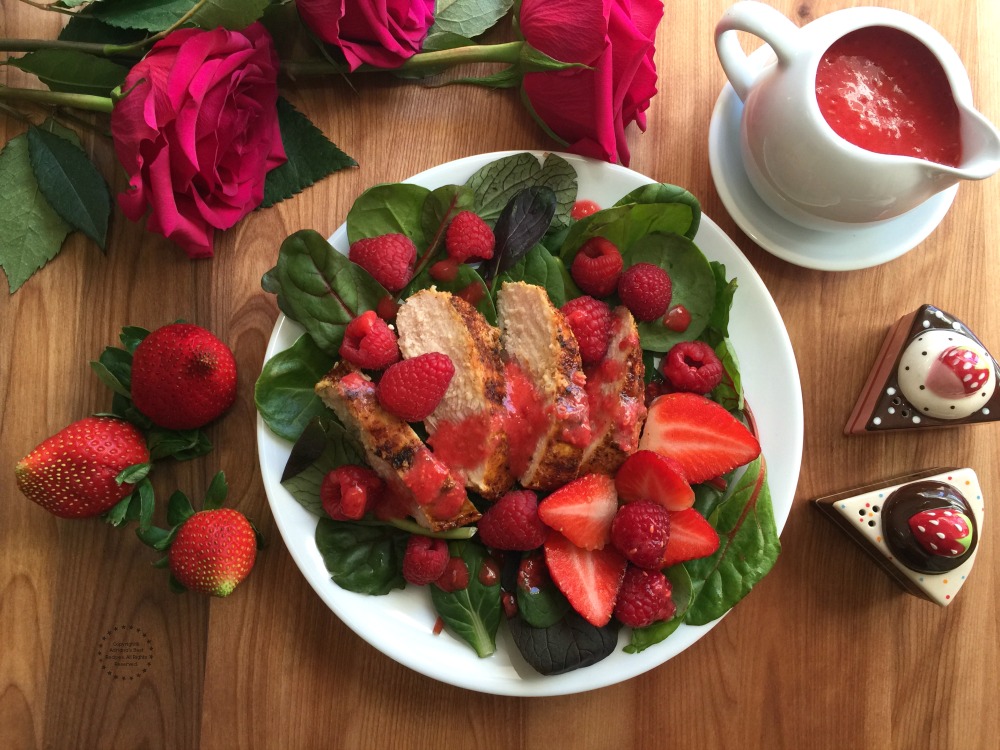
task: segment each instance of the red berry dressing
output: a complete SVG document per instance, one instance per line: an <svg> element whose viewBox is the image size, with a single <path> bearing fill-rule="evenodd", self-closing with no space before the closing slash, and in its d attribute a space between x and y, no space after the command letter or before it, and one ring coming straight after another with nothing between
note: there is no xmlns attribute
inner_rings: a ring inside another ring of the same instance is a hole
<svg viewBox="0 0 1000 750"><path fill-rule="evenodd" d="M467 588L470 580L468 567L464 560L460 557L451 557L443 574L434 584L444 591L451 593L457 591Z"/></svg>
<svg viewBox="0 0 1000 750"><path fill-rule="evenodd" d="M500 578L500 573L498 563L491 557L486 557L483 561L480 567L477 578L480 584L488 587L498 585Z"/></svg>
<svg viewBox="0 0 1000 750"><path fill-rule="evenodd" d="M444 421L439 422L434 433L427 440L437 458L452 470L472 469L478 466L494 451L503 427L496 424L498 419L491 419L485 414L475 414L457 422Z"/></svg>
<svg viewBox="0 0 1000 750"><path fill-rule="evenodd" d="M589 200L577 200L574 204L571 210L571 218L575 220L579 220L600 210L600 206L596 202Z"/></svg>
<svg viewBox="0 0 1000 750"><path fill-rule="evenodd" d="M691 313L682 305L675 305L668 310L664 318L664 325L671 330L679 333L686 331L690 324L691 320Z"/></svg>
<svg viewBox="0 0 1000 750"><path fill-rule="evenodd" d="M459 266L459 262L451 258L447 258L431 265L428 272L431 277L436 281L444 283L452 281L457 278Z"/></svg>
<svg viewBox="0 0 1000 750"><path fill-rule="evenodd" d="M474 282L454 293L455 295L463 299L471 305L476 306L485 297L486 291L483 285L477 282Z"/></svg>
<svg viewBox="0 0 1000 750"><path fill-rule="evenodd" d="M509 444L511 471L516 476L520 476L527 468L541 435L548 429L549 421L544 409L539 395L532 382L516 364L511 362L506 365L507 396L505 400L505 429Z"/></svg>

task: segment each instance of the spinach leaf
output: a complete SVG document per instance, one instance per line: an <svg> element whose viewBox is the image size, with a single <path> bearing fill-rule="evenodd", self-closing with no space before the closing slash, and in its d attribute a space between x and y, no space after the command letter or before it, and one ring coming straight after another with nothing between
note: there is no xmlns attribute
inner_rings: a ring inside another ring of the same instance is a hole
<svg viewBox="0 0 1000 750"><path fill-rule="evenodd" d="M317 547L334 582L342 588L353 592L374 595L383 595L406 586L402 573L402 561L409 534L391 526L381 525L368 526L355 523L336 521L326 517L319 519L315 536Z"/></svg>
<svg viewBox="0 0 1000 750"><path fill-rule="evenodd" d="M507 620L515 644L526 661L542 675L562 674L596 663L610 655L617 646L618 627L614 621L601 628L591 625L574 611L570 610L565 617L545 629L533 627L519 616Z"/></svg>
<svg viewBox="0 0 1000 750"><path fill-rule="evenodd" d="M486 319L492 325L497 326L497 315L494 302L485 283L474 268L466 264L459 264L455 279L448 281L435 280L430 274L429 269L424 269L414 277L400 295L405 299L422 289L433 287L441 291L446 291L456 294L472 287L480 287L476 295L478 299L474 306Z"/></svg>
<svg viewBox="0 0 1000 750"><path fill-rule="evenodd" d="M689 214L688 226L684 229L678 228L671 230L693 240L697 233L701 216L701 208L698 199L684 188L666 183L655 183L636 188L616 202L615 206L644 203L646 204L661 203L679 204L688 208Z"/></svg>
<svg viewBox="0 0 1000 750"><path fill-rule="evenodd" d="M433 584L430 588L434 607L446 625L461 638L471 645L480 657L486 657L495 652L495 640L501 617L502 608L500 598L501 588L499 579L487 586L480 578L480 571L487 557L487 551L482 545L469 541L449 542L449 549L452 557L461 557L469 568L469 585L465 588L448 593Z"/></svg>
<svg viewBox="0 0 1000 750"><path fill-rule="evenodd" d="M674 565L665 571L671 585L671 597L676 607L676 614L669 620L654 623L644 628L633 629L630 643L623 648L626 653L637 653L666 639L680 626L691 603L692 595L691 579L683 565Z"/></svg>
<svg viewBox="0 0 1000 750"><path fill-rule="evenodd" d="M710 315L704 338L710 345L715 346L728 337L728 328L731 309L738 284L737 279L727 280L725 265L712 260L710 263L716 282L715 304Z"/></svg>
<svg viewBox="0 0 1000 750"><path fill-rule="evenodd" d="M744 404L741 378L737 356L729 339L725 339L714 348L724 367L724 378L711 394L711 398L719 403L727 409L735 412L742 411Z"/></svg>
<svg viewBox="0 0 1000 750"><path fill-rule="evenodd" d="M307 424L313 417L328 413L314 390L315 385L333 366L334 358L321 350L309 335L301 335L289 349L279 353L266 362L256 382L254 396L257 410L270 430L278 436L291 441L297 440Z"/></svg>
<svg viewBox="0 0 1000 750"><path fill-rule="evenodd" d="M423 213L424 201L431 191L424 187L407 183L388 183L373 186L360 195L353 204L346 218L348 240L351 245L358 239L392 233L401 233L410 238L419 250L425 248L430 238L424 233Z"/></svg>
<svg viewBox="0 0 1000 750"><path fill-rule="evenodd" d="M653 321L639 321L637 325L643 349L659 352L666 352L678 342L695 339L702 333L714 308L716 289L715 276L705 256L695 244L685 237L674 234L652 234L637 241L623 255L626 268L641 262L650 263L662 268L669 274L672 284L671 306L683 305L691 314L691 321L686 330L680 332L674 331L664 325L661 319Z"/></svg>
<svg viewBox="0 0 1000 750"><path fill-rule="evenodd" d="M522 258L514 266L499 274L497 278L496 288L509 281L521 281L545 288L554 306L560 307L571 299L579 297L582 293L576 285L562 261L550 253L544 245L537 244Z"/></svg>
<svg viewBox="0 0 1000 750"><path fill-rule="evenodd" d="M719 533L721 544L716 553L709 557L684 563L691 577L694 599L684 620L691 624L704 624L718 618L742 599L772 568L780 551L780 543L777 532L763 458L759 458L750 463L730 495L715 509L709 520Z"/></svg>
<svg viewBox="0 0 1000 750"><path fill-rule="evenodd" d="M336 356L347 324L356 316L368 310L375 310L379 302L389 293L362 268L334 249L323 237L313 230L301 230L289 236L281 245L276 266L263 276L262 285L265 291L276 293L279 308L290 318L302 324L321 350L332 356Z"/></svg>
<svg viewBox="0 0 1000 750"><path fill-rule="evenodd" d="M518 615L534 628L544 628L553 625L564 617L570 609L569 602L553 583L548 573L543 554L539 552L525 554L520 563L515 585Z"/></svg>
<svg viewBox="0 0 1000 750"><path fill-rule="evenodd" d="M481 265L484 280L489 283L500 273L512 267L533 247L542 239L551 224L556 206L555 195L549 187L537 186L524 189L515 195L506 206L497 221L494 230L496 244L493 257Z"/></svg>
<svg viewBox="0 0 1000 750"><path fill-rule="evenodd" d="M330 416L317 416L310 420L292 449L280 482L300 504L312 513L322 516L324 513L320 496L320 487L326 474L336 468L349 464L365 465L364 449L342 425Z"/></svg>
<svg viewBox="0 0 1000 750"><path fill-rule="evenodd" d="M433 243L435 239L439 237L455 215L464 210L472 210L474 203L474 193L466 186L446 185L432 191L424 198L421 208L421 226L424 237Z"/></svg>

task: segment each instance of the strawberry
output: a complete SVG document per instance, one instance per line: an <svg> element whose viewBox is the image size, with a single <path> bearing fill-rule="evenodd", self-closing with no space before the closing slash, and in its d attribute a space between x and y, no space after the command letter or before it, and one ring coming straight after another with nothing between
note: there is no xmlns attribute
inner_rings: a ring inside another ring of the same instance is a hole
<svg viewBox="0 0 1000 750"><path fill-rule="evenodd" d="M627 562L613 547L597 550L583 550L561 534L551 533L544 545L545 560L551 577L557 588L561 591L575 611L594 626L601 627L607 624L610 620L626 568Z"/></svg>
<svg viewBox="0 0 1000 750"><path fill-rule="evenodd" d="M916 540L928 554L946 557L957 557L967 553L972 537L970 520L963 514L955 510L943 508L919 511L907 521Z"/></svg>
<svg viewBox="0 0 1000 750"><path fill-rule="evenodd" d="M156 329L143 339L134 352L131 373L131 398L136 409L160 427L176 430L199 428L221 416L235 402L237 381L236 363L230 348L209 331L193 324L175 323Z"/></svg>
<svg viewBox="0 0 1000 750"><path fill-rule="evenodd" d="M618 502L613 479L602 474L587 474L565 485L548 496L539 505L538 512L541 519L546 525L563 535L580 548L590 550L601 549L611 541L611 526L618 507Z"/></svg>
<svg viewBox="0 0 1000 750"><path fill-rule="evenodd" d="M590 296L582 296L566 302L561 309L578 342L582 363L587 364L595 364L601 362L607 353L611 335L611 310L607 304Z"/></svg>
<svg viewBox="0 0 1000 750"><path fill-rule="evenodd" d="M454 375L454 366L450 358L442 353L432 352L419 355L392 365L385 371L377 386L377 396L382 407L392 414L408 422L417 422L426 419L441 402Z"/></svg>
<svg viewBox="0 0 1000 750"><path fill-rule="evenodd" d="M693 485L723 474L756 458L760 453L760 443L749 430L722 406L698 394L677 392L658 396L649 407L647 418L639 444L640 450L652 450L677 461L686 479Z"/></svg>
<svg viewBox="0 0 1000 750"><path fill-rule="evenodd" d="M388 291L395 293L403 289L409 282L413 275L417 252L414 243L406 236L397 232L383 235L356 240L349 248L349 259L363 268Z"/></svg>
<svg viewBox="0 0 1000 750"><path fill-rule="evenodd" d="M584 293L593 297L600 298L608 297L617 289L623 266L623 259L617 247L604 237L597 236L586 241L580 248L570 266L570 275Z"/></svg>
<svg viewBox="0 0 1000 750"><path fill-rule="evenodd" d="M229 595L239 583L243 581L253 567L256 558L257 542L255 531L246 517L238 511L226 507L196 512L183 523L170 546L168 557L170 570L176 581L186 588L195 592L221 597Z"/></svg>
<svg viewBox="0 0 1000 750"><path fill-rule="evenodd" d="M446 251L449 257L461 263L474 259L492 259L495 246L495 238L492 228L479 216L473 212L465 210L458 213L451 221L446 231L445 238Z"/></svg>
<svg viewBox="0 0 1000 750"><path fill-rule="evenodd" d="M718 549L720 542L717 532L696 509L689 509L670 513L670 532L661 567L666 567L690 560L701 558L712 554Z"/></svg>
<svg viewBox="0 0 1000 750"><path fill-rule="evenodd" d="M26 497L57 516L68 518L91 517L105 512L132 492L133 486L127 483L118 483L115 478L128 467L149 462L150 456L143 434L129 422L109 417L87 417L72 424L42 442L15 466L17 486Z"/></svg>
<svg viewBox="0 0 1000 750"><path fill-rule="evenodd" d="M990 362L982 360L977 352L962 346L953 346L942 352L936 361L932 363L927 376L926 385L929 390L938 395L949 398L961 398L972 394L979 390L991 375Z"/></svg>
<svg viewBox="0 0 1000 750"><path fill-rule="evenodd" d="M653 321L663 316L667 311L672 295L672 284L669 274L659 267L650 263L641 262L634 265L623 272L618 282L618 293L623 305L628 309L638 321Z"/></svg>
<svg viewBox="0 0 1000 750"><path fill-rule="evenodd" d="M650 450L640 450L627 458L615 475L615 485L620 501L625 502L648 500L655 502L669 510L676 511L691 507L695 498L694 492L684 476L681 468L677 461Z"/></svg>

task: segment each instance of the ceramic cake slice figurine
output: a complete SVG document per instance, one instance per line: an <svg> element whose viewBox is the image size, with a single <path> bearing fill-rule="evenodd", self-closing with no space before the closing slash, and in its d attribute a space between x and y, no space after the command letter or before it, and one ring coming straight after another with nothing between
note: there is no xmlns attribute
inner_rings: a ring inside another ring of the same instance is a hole
<svg viewBox="0 0 1000 750"><path fill-rule="evenodd" d="M997 362L971 330L955 317L931 305L924 305L916 311L904 316L889 330L875 363L844 430L845 434L862 434L867 432L938 427L993 421L1000 419L1000 392L997 388Z"/></svg>
<svg viewBox="0 0 1000 750"><path fill-rule="evenodd" d="M909 592L943 606L949 605L967 579L975 560L983 523L984 503L982 491L973 469L944 469L938 468L814 499L816 506L874 558L878 564Z"/></svg>

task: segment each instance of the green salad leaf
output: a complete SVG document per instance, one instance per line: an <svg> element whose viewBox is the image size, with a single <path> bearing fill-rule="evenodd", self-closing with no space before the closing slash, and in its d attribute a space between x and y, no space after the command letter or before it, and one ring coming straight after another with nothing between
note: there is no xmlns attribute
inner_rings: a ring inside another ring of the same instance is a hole
<svg viewBox="0 0 1000 750"><path fill-rule="evenodd" d="M356 523L335 521L327 517L319 518L315 535L316 545L333 580L340 587L353 592L374 595L384 595L395 589L406 587L402 572L402 561L409 534L388 525L364 525Z"/></svg>
<svg viewBox="0 0 1000 750"><path fill-rule="evenodd" d="M315 384L333 367L334 358L319 348L311 336L303 334L290 348L278 353L266 362L255 386L254 397L257 410L268 427L275 435L294 442L299 438L306 426L315 417L329 413L314 391Z"/></svg>
<svg viewBox="0 0 1000 750"><path fill-rule="evenodd" d="M409 183L388 183L373 186L362 193L355 201L348 213L346 222L348 242L353 245L359 239L378 236L389 233L401 233L410 238L419 250L426 247L430 239L425 233L423 217L425 199L432 193L427 188Z"/></svg>
<svg viewBox="0 0 1000 750"><path fill-rule="evenodd" d="M280 482L300 504L312 513L321 517L324 513L319 489L326 474L339 467L350 464L365 465L364 449L352 435L328 413L310 420L292 449Z"/></svg>
<svg viewBox="0 0 1000 750"><path fill-rule="evenodd" d="M480 574L489 554L482 545L468 541L454 541L449 543L449 550L452 557L460 557L469 568L469 586L449 593L434 585L430 587L432 602L447 627L472 646L481 658L494 654L496 646L495 640L501 617L502 608L500 598L501 589L499 576L493 577L492 582Z"/></svg>
<svg viewBox="0 0 1000 750"><path fill-rule="evenodd" d="M465 184L472 190L475 196L473 210L492 225L512 198L520 191L531 187L542 186L550 188L556 196L555 224L561 226L568 224L570 220L570 212L577 196L578 182L576 171L569 162L555 154L549 154L543 164L532 154L525 152L501 158L485 165L474 173Z"/></svg>
<svg viewBox="0 0 1000 750"><path fill-rule="evenodd" d="M552 255L544 245L538 244L530 250L512 267L500 273L497 277L495 288L499 289L503 283L520 281L545 288L554 306L561 307L568 301L582 295L560 258Z"/></svg>

